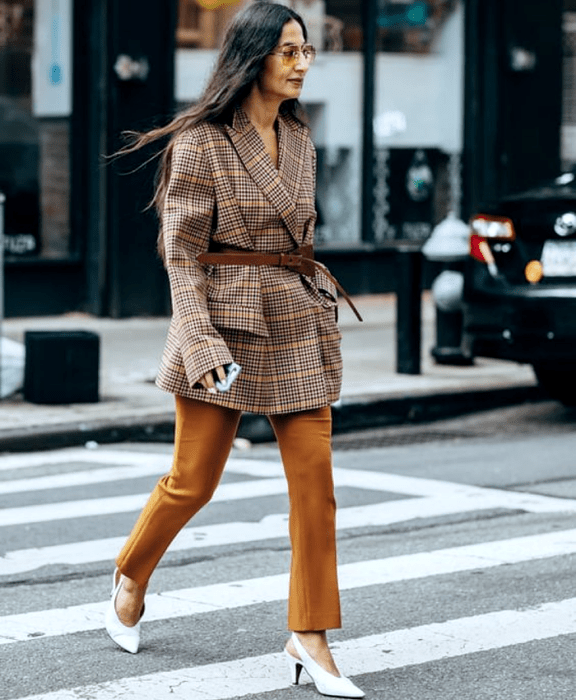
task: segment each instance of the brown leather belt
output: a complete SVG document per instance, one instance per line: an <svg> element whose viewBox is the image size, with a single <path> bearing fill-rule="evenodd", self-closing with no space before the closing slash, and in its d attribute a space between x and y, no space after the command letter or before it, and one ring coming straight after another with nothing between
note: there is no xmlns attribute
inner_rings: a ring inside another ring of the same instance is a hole
<svg viewBox="0 0 576 700"><path fill-rule="evenodd" d="M313 245L304 245L288 253L267 253L256 251L249 251L223 247L216 252L208 252L199 254L196 259L202 264L249 265L257 266L266 265L283 267L313 277L317 269L321 270L335 285L359 320L364 321L349 296L336 279L323 264L314 259Z"/></svg>

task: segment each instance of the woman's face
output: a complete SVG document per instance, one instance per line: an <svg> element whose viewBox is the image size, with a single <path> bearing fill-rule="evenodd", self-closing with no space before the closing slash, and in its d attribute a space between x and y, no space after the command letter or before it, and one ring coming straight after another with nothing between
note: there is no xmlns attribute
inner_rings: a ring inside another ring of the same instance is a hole
<svg viewBox="0 0 576 700"><path fill-rule="evenodd" d="M289 20L284 26L274 53L266 57L263 71L260 77L259 86L264 97L270 99L277 99L281 102L290 99L298 99L302 89L304 79L309 67L309 63L300 52L297 59L291 61L278 54L294 49L301 49L305 42L301 25L295 20Z"/></svg>

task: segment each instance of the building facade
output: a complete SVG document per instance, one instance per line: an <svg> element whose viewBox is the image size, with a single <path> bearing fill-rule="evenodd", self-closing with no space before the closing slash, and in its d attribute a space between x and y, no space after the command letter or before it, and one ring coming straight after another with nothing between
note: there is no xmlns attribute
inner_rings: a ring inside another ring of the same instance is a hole
<svg viewBox="0 0 576 700"><path fill-rule="evenodd" d="M368 0L281 0L302 14L319 53L302 92L318 154L317 251L352 293L394 290L394 254L399 245L418 247L450 209L465 218L483 201L535 183L576 162L576 0ZM153 188L154 164L140 168L143 158L108 160L121 144L120 132L165 123L173 112L199 98L229 21L249 0L0 0L0 190L6 194L4 279L7 316L83 311L112 317L169 313L165 276L155 253L156 219L145 209Z"/></svg>

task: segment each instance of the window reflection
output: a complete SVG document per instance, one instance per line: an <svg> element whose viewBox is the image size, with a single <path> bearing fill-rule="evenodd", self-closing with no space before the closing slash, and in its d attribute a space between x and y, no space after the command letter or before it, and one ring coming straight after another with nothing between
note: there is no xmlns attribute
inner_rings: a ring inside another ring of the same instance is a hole
<svg viewBox="0 0 576 700"><path fill-rule="evenodd" d="M6 239L5 244L7 254L21 254L35 252L38 246L39 198L38 180L39 160L38 144L39 134L37 123L31 116L31 70L33 6L31 2L0 2L0 189L6 195L5 224Z"/></svg>
<svg viewBox="0 0 576 700"><path fill-rule="evenodd" d="M226 27L235 14L243 7L248 4L249 0L234 0L226 2L211 2L207 0L179 0L177 39L178 46L184 48L212 49L220 46Z"/></svg>
<svg viewBox="0 0 576 700"><path fill-rule="evenodd" d="M445 20L455 8L457 0L380 0L378 10L377 50L387 52L405 52L420 53L429 51ZM304 19L309 30L311 42L320 50L335 52L344 51L361 51L363 47L362 24L362 2L358 0L275 0L296 10ZM202 48L209 49L219 47L227 24L237 11L254 0L179 0L178 45L184 48Z"/></svg>
<svg viewBox="0 0 576 700"><path fill-rule="evenodd" d="M457 209L458 203L462 89L462 3L457 0L379 0L376 40L377 68L374 168L375 180L374 241L385 244L397 240L423 241L450 206ZM361 234L361 206L363 75L363 3L359 0L276 0L300 13L309 29L309 40L318 48L318 59L308 74L302 100L307 110L318 157L317 182L317 207L319 215L316 237L317 245L338 246L359 243ZM234 14L254 0L219 2L215 0L180 0L178 35L178 99L182 102L193 102L212 65L214 54L196 49L214 50L220 46L226 26ZM414 193L406 183L414 183L411 172L426 170L432 184L421 192Z"/></svg>
<svg viewBox="0 0 576 700"><path fill-rule="evenodd" d="M43 40L48 29L46 23L54 22L55 15L44 14L42 26L34 26L40 19L33 0L5 0L0 2L0 190L6 195L5 214L5 248L7 256L38 255L55 258L68 256L70 246L69 211L69 120L67 116L54 115L49 118L38 118L34 113L32 66L38 40Z"/></svg>
<svg viewBox="0 0 576 700"><path fill-rule="evenodd" d="M378 51L392 52L424 53L430 51L434 40L438 35L444 22L455 8L456 0L417 0L410 2L399 0L380 0L378 23L377 46Z"/></svg>

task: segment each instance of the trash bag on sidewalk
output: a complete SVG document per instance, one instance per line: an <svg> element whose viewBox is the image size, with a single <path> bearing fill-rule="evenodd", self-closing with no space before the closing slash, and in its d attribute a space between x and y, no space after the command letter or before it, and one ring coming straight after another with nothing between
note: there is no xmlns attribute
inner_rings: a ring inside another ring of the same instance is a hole
<svg viewBox="0 0 576 700"><path fill-rule="evenodd" d="M3 336L0 340L0 398L8 397L23 387L24 379L25 355L25 348L23 344Z"/></svg>

